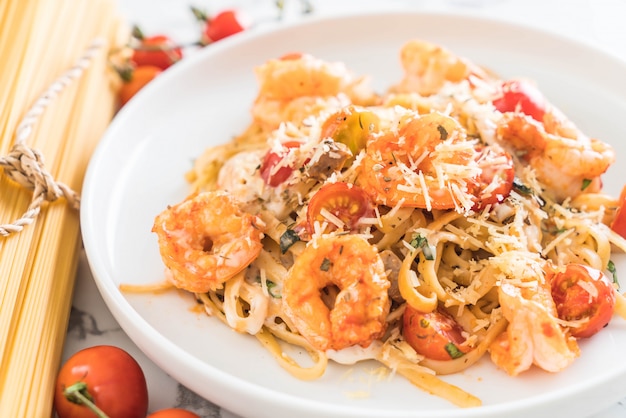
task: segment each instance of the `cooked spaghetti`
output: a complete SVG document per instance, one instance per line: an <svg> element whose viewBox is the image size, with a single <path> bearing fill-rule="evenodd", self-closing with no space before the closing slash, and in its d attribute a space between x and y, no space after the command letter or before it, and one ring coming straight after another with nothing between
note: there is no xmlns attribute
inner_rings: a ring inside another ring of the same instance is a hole
<svg viewBox="0 0 626 418"><path fill-rule="evenodd" d="M256 69L260 87L252 108L253 122L233 141L207 149L187 176L193 188L189 198L159 213L154 225L169 282L194 294L207 311L237 331L255 335L285 369L302 380L322 376L329 359L343 364L374 358L426 390L461 406L479 406L480 400L436 377L465 370L486 355L505 372L515 376L534 365L552 373L564 369L580 354L576 339L588 337L604 326L615 312L624 317L624 299L610 277L612 248L625 252L626 240L609 228L619 207L618 200L602 193L600 177L616 159L610 145L588 137L524 80L506 81L439 46L416 40L406 43L400 54L405 76L381 95L370 90L367 78L353 75L342 63L330 63L302 53L268 61ZM311 356L314 365L305 368L283 353L279 341L303 347ZM572 313L571 299L577 296L588 309Z"/></svg>

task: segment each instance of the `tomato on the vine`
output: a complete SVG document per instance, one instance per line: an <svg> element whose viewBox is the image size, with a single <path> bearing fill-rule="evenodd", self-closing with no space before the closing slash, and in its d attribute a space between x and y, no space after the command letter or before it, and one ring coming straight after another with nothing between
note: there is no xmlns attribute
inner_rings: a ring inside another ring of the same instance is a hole
<svg viewBox="0 0 626 418"><path fill-rule="evenodd" d="M622 189L619 198L618 203L618 207L615 216L610 225L611 229L622 237L626 238L626 184Z"/></svg>
<svg viewBox="0 0 626 418"><path fill-rule="evenodd" d="M450 315L441 310L437 310L427 313L421 312L407 305L403 317L403 328L402 335L409 345L418 353L429 359L442 361L454 359L462 356L471 350L470 348L462 344L466 341L462 334L462 328Z"/></svg>
<svg viewBox="0 0 626 418"><path fill-rule="evenodd" d="M477 189L475 193L476 198L475 209L478 210L484 209L487 205L493 205L500 202L509 196L512 189L515 176L515 171L513 161L511 155L503 149L488 146L479 150L478 164L482 170L477 182Z"/></svg>
<svg viewBox="0 0 626 418"><path fill-rule="evenodd" d="M218 13L214 16L209 16L202 11L192 6L192 11L198 20L203 23L203 27L201 35L200 44L207 45L240 32L244 31L247 25L243 21L243 20L237 10L224 10Z"/></svg>
<svg viewBox="0 0 626 418"><path fill-rule="evenodd" d="M147 416L147 418L200 418L199 415L187 410L178 408L167 408L169 409L164 409L154 412Z"/></svg>
<svg viewBox="0 0 626 418"><path fill-rule="evenodd" d="M534 85L529 82L521 80L511 80L503 82L501 89L501 96L493 101L495 108L501 112L510 112L519 111L531 117L536 120L541 122L546 111L546 100L544 96Z"/></svg>
<svg viewBox="0 0 626 418"><path fill-rule="evenodd" d="M102 345L84 349L72 355L61 368L56 380L54 398L54 407L60 418L92 418L96 416L83 399L86 398L110 418L145 418L148 408L148 391L145 377L140 366L132 356L122 349L114 346Z"/></svg>
<svg viewBox="0 0 626 418"><path fill-rule="evenodd" d="M128 80L125 80L120 88L119 93L120 104L123 106L140 90L162 72L161 68L154 66L146 65L148 66L140 66L133 69L129 72Z"/></svg>
<svg viewBox="0 0 626 418"><path fill-rule="evenodd" d="M569 263L563 271L549 272L548 277L551 282L551 293L554 300L559 318L566 321L577 321L582 320L579 326L569 328L573 336L579 338L587 338L594 335L609 323L613 315L616 301L615 290L610 280L602 271L578 263Z"/></svg>
<svg viewBox="0 0 626 418"><path fill-rule="evenodd" d="M140 39L140 45L134 48L131 61L136 67L145 66L154 66L164 70L168 68L173 64L182 59L183 55L182 48L178 46L166 35L157 35Z"/></svg>
<svg viewBox="0 0 626 418"><path fill-rule="evenodd" d="M310 201L307 210L307 217L308 231L313 232L315 221L322 223L328 219L323 214L327 212L342 221L346 230L353 230L357 228L360 220L367 217L372 217L374 213L369 197L365 191L358 186L341 182L324 184L313 196ZM337 226L329 222L329 229L334 230Z"/></svg>

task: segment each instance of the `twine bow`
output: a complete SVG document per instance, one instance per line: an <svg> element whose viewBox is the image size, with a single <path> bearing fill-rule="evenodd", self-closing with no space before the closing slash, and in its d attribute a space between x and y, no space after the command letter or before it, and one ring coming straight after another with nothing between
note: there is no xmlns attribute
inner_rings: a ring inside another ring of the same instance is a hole
<svg viewBox="0 0 626 418"><path fill-rule="evenodd" d="M0 158L0 165L7 176L20 185L33 191L32 199L27 209L21 217L8 224L0 224L0 235L7 236L20 231L26 226L33 223L45 202L52 202L64 196L73 209L78 209L80 205L80 196L68 186L61 182L57 182L51 174L45 168L43 155L36 150L27 146L26 141L31 134L34 126L48 105L68 86L74 81L80 78L91 63L96 53L104 44L103 39L95 39L71 68L66 71L51 84L36 101L23 118L17 128L15 142L8 155Z"/></svg>

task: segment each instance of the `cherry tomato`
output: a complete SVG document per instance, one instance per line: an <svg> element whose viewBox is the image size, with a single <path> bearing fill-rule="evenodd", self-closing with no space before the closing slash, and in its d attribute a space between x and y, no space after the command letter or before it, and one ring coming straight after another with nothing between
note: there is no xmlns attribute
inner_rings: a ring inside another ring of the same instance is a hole
<svg viewBox="0 0 626 418"><path fill-rule="evenodd" d="M130 73L130 79L122 84L119 93L120 102L123 107L135 94L162 72L161 68L154 66L139 66Z"/></svg>
<svg viewBox="0 0 626 418"><path fill-rule="evenodd" d="M499 148L495 149L491 147L484 147L480 152L478 163L482 170L481 174L478 180L477 189L474 193L477 199L474 210L482 210L488 205L492 205L500 202L509 196L512 189L515 176L515 171L511 155L507 152Z"/></svg>
<svg viewBox="0 0 626 418"><path fill-rule="evenodd" d="M154 66L164 70L168 68L173 64L182 59L183 55L181 48L175 45L173 41L168 37L164 35L157 35L142 39L139 47L134 49L131 61L136 67L145 66Z"/></svg>
<svg viewBox="0 0 626 418"><path fill-rule="evenodd" d="M462 335L462 328L450 315L441 310L436 310L432 312L426 313L421 312L407 305L403 317L403 335L408 344L419 354L433 360L451 360L462 356L470 350L468 347L461 344L466 340Z"/></svg>
<svg viewBox="0 0 626 418"><path fill-rule="evenodd" d="M521 80L513 80L509 81L505 81L502 86L502 96L493 101L493 105L501 112L507 112L520 111L536 120L541 122L546 111L546 100L542 93L531 83Z"/></svg>
<svg viewBox="0 0 626 418"><path fill-rule="evenodd" d="M132 356L122 349L114 346L101 345L87 348L76 353L62 366L56 380L54 399L54 406L59 418L92 418L96 416L85 404L73 402L71 395L67 395L67 389L76 384L83 385L85 389L80 392L92 400L93 404L110 418L145 418L148 408L148 391L144 374L140 366Z"/></svg>
<svg viewBox="0 0 626 418"><path fill-rule="evenodd" d="M199 415L187 410L176 408L169 408L167 409L163 409L155 412L147 416L147 418L200 418Z"/></svg>
<svg viewBox="0 0 626 418"><path fill-rule="evenodd" d="M339 218L345 225L344 229L353 230L358 227L358 223L361 218L373 216L373 210L369 197L363 189L355 185L351 185L341 182L329 183L321 187L313 196L310 201L307 211L307 220L309 233L313 231L315 220L321 223L327 220L322 213L323 209L327 211L331 214ZM332 230L336 229L335 224L329 224L329 228Z"/></svg>
<svg viewBox="0 0 626 418"><path fill-rule="evenodd" d="M613 315L616 299L614 287L608 277L602 271L580 264L572 263L567 265L564 271L558 271L548 275L551 282L551 293L554 300L559 318L566 321L587 320L578 327L572 327L571 332L574 337L587 338L595 334L608 324Z"/></svg>
<svg viewBox="0 0 626 418"><path fill-rule="evenodd" d="M205 18L205 26L203 30L201 42L205 44L218 41L222 39L233 35L240 32L244 31L245 27L237 12L234 10L225 10L212 17Z"/></svg>
<svg viewBox="0 0 626 418"><path fill-rule="evenodd" d="M614 218L611 224L611 229L621 236L626 238L626 186L624 186L621 192L619 199L619 205Z"/></svg>
<svg viewBox="0 0 626 418"><path fill-rule="evenodd" d="M370 111L358 111L352 108L345 108L330 116L324 123L321 130L321 138L333 138L336 142L340 142L348 146L353 155L357 155L365 146L371 132L377 130L380 122L379 117L374 113Z"/></svg>
<svg viewBox="0 0 626 418"><path fill-rule="evenodd" d="M260 168L260 174L266 184L275 187L286 181L293 171L295 169L287 164L277 169L275 167L282 162L292 148L293 149L299 147L300 143L295 141L291 141L284 144L282 149L277 152L272 150L268 151L264 158Z"/></svg>

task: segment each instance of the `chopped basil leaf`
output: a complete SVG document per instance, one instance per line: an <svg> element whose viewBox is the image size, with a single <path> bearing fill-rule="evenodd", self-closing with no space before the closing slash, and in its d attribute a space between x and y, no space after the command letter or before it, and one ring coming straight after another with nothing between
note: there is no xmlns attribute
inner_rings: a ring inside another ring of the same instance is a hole
<svg viewBox="0 0 626 418"><path fill-rule="evenodd" d="M584 191L592 182L592 180L590 179L583 179L582 184L581 191Z"/></svg>
<svg viewBox="0 0 626 418"><path fill-rule="evenodd" d="M273 298L280 299L282 298L282 295L278 292L277 291L276 287L277 287L276 283L273 282L267 279L266 283L268 291L268 292Z"/></svg>
<svg viewBox="0 0 626 418"><path fill-rule="evenodd" d="M438 125L437 128L440 134L440 139L442 140L446 140L448 137L448 133L446 129L441 125Z"/></svg>
<svg viewBox="0 0 626 418"><path fill-rule="evenodd" d="M532 189L529 187L525 185L516 177L515 177L513 181L513 186L516 191L521 194L526 195L532 195L533 193Z"/></svg>
<svg viewBox="0 0 626 418"><path fill-rule="evenodd" d="M613 280L613 282L619 286L618 278L617 275L617 271L614 263L610 260L609 259L607 266L608 271L612 274Z"/></svg>
<svg viewBox="0 0 626 418"><path fill-rule="evenodd" d="M449 342L444 347L446 351L450 356L453 359L459 358L463 356L464 354L463 352L459 350L457 346L453 343Z"/></svg>
<svg viewBox="0 0 626 418"><path fill-rule="evenodd" d="M279 245L280 243L280 249L283 254L294 244L300 240L299 235L295 231L288 229L281 235Z"/></svg>
<svg viewBox="0 0 626 418"><path fill-rule="evenodd" d="M430 261L434 260L434 252L432 247L428 243L426 238L419 234L414 234L410 243L411 246L417 249L421 248L425 258Z"/></svg>
<svg viewBox="0 0 626 418"><path fill-rule="evenodd" d="M320 270L325 272L329 271L329 270L331 266L331 262L328 258L324 258L321 265L320 266Z"/></svg>

